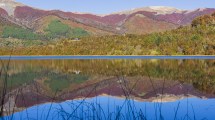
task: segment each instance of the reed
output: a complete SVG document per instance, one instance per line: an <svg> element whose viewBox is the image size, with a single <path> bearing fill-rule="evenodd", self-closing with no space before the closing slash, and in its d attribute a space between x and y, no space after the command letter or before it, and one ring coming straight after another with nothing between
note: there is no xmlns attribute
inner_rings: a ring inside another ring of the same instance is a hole
<svg viewBox="0 0 215 120"><path fill-rule="evenodd" d="M39 114L39 108L37 108L37 118L32 118L27 114L31 114L26 109L27 118L23 118L22 114L19 119L23 119L32 120L30 119L45 120L55 119L58 120L149 120L150 117L146 114L152 111L148 111L146 107L141 109L137 109L135 102L134 96L132 94L137 84L142 81L137 80L133 86L128 86L128 81L124 75L124 73L120 73L117 77L120 82L118 83L123 92L124 100L123 104L121 106L115 105L116 106L111 106L111 104L107 104L107 109L102 108L101 104L97 101L94 103L90 103L86 101L93 92L97 93L97 89L100 85L98 82L81 101L71 101L67 103L71 111L66 110L61 104L57 104L60 106L57 109L53 107L53 104L56 104L55 101L57 98L58 89L52 99L47 112L42 113L44 114ZM0 119L5 120L15 120L14 116L15 110L15 105L12 110L5 111L5 100L11 97L12 88L10 86L11 83L8 83L8 72L10 60L5 64L1 59L2 68L0 68L0 78L2 79L3 85L1 92L0 102ZM162 110L162 103L163 102L158 102L154 104L155 120L165 120L164 116L163 116L162 112L167 112ZM157 98L158 91L155 86L153 80L148 71L146 71L155 95ZM197 120L194 109L192 106L192 111L195 116L189 116L189 111L187 108L187 114L183 117L184 120ZM180 118L177 118L179 107L180 109L180 102L179 102L175 111L173 120L177 120ZM17 94L21 94L24 104L26 100L20 88L15 95L15 102L17 98ZM165 87L166 79L164 76L162 87L162 94L160 98L162 101ZM114 111L108 110L112 107L114 107ZM34 84L38 91L38 85ZM189 101L187 101L187 106L189 105ZM51 110L56 109L54 113ZM188 92L183 94L189 93ZM8 116L10 117L3 117Z"/></svg>

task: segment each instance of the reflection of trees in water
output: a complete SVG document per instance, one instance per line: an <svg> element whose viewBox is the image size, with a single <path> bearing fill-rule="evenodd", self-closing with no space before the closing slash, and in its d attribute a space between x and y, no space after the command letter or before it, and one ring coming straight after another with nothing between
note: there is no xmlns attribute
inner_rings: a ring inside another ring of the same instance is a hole
<svg viewBox="0 0 215 120"><path fill-rule="evenodd" d="M122 97L124 101L122 105L120 106L114 104L115 106L107 104L106 106L111 107L118 107L115 112L116 113L110 113L108 112L105 114L113 119L125 119L125 118L129 119L138 118L138 119L142 118L147 119L147 117L152 117L150 116L145 116L146 114L142 112L140 112L145 109L143 108L139 110L137 110L135 104L134 104L136 99L133 93L134 92L136 92L136 86L140 85L141 82L144 82L141 85L145 89L142 85L146 84L149 88L151 92L158 94L160 95L158 96L154 95L154 101L155 107L153 110L157 112L156 117L161 117L162 111L162 102L159 101L165 101L165 89L169 87L168 85L175 81L166 81L165 79L161 80L156 80L150 79L150 76L148 76L148 83L143 79L140 80L141 76L140 78L135 80L133 78L129 78L121 76L114 79L110 79L109 78L110 82L106 82L109 80L102 81L97 83L90 88L87 88L85 94L77 104L73 104L72 102L65 107L70 108L72 109L68 111L68 109L64 109L60 105L60 109L56 109L56 108L57 107L52 107L52 104L60 99L57 98L62 98L66 95L59 96L55 96L56 94L52 97L46 98L37 94L34 92L41 93L41 89L40 91L41 86L37 86L37 83L33 84L35 85L26 86L21 90L18 97L18 101L22 100L22 105L28 107L29 107L33 104L30 102L34 101L34 105L35 104L43 103L45 99L49 102L51 102L47 112L37 115L40 116L38 117L43 116L46 118L53 117L53 115L49 114L49 110L52 110L53 108L57 110L55 114L62 115L60 116L65 115L64 118L72 119L76 119L78 117L82 118L84 116L79 116L84 112L86 113L84 114L94 114L99 116L94 116L95 119L98 119L104 117L97 113L103 111L106 109L99 107L94 107L97 106L101 106L101 103L89 104L87 104L86 99L93 96L90 94L99 93L100 89L100 87L106 85L110 87L113 86L109 84L111 84L116 85L114 84L118 84L119 88L117 91L121 90L122 93L121 96L124 95L124 97ZM89 107L88 111L79 111L84 108L82 107ZM184 94L186 95L188 91L187 90ZM126 109L126 113L124 110L122 109ZM85 116L85 119L87 119L87 116ZM112 91L111 87L109 90ZM30 95L28 94L26 93L30 93ZM180 97L177 99L181 99ZM186 116L184 117L188 117L190 116ZM35 100L31 99L34 98ZM118 83L113 83L116 82ZM152 112L154 111L149 111ZM187 114L188 115L191 113Z"/></svg>
<svg viewBox="0 0 215 120"><path fill-rule="evenodd" d="M64 83L61 88L67 87L64 85L69 83L67 81L73 81L66 78L65 76L70 77L78 77L86 75L93 76L99 75L100 76L145 76L149 75L154 78L165 78L169 80L177 80L182 82L191 83L197 88L202 91L209 93L214 93L215 79L215 61L213 60L153 60L142 60L138 59L134 60L124 60L121 59L117 60L35 60L15 61L11 61L10 72L10 79L20 79L22 80L20 84L25 83L29 81L34 80L34 77L38 79L43 79L40 77L49 77L45 80L54 86L58 84L56 79L63 79ZM84 82L85 77L83 80L73 80L77 82L80 81ZM80 71L80 75L76 74L76 71ZM59 89L58 87L52 87L52 89ZM54 74L52 78L50 74ZM25 76L30 76L26 79Z"/></svg>

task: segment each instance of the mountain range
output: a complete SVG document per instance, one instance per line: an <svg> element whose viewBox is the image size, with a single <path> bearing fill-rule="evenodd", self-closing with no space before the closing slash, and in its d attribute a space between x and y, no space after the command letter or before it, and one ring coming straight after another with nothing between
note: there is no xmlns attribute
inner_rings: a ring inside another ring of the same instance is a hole
<svg viewBox="0 0 215 120"><path fill-rule="evenodd" d="M0 0L0 32L5 25L11 25L24 28L40 34L45 33L48 25L54 20L58 20L64 24L68 25L72 28L80 28L86 31L92 35L101 35L124 34L145 34L155 32L160 32L177 28L177 27L191 24L192 20L199 16L215 12L215 8L201 8L193 10L182 10L170 7L158 6L145 7L131 10L114 13L106 15L99 15L86 13L82 13L66 12L58 10L43 10L35 8L16 2L13 0Z"/></svg>

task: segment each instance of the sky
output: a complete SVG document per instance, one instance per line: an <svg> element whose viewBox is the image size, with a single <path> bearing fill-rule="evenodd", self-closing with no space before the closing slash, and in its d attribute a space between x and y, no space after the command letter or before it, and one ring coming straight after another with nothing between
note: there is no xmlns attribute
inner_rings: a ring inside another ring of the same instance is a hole
<svg viewBox="0 0 215 120"><path fill-rule="evenodd" d="M215 8L215 0L17 0L15 1L20 2L30 6L42 9L49 10L57 9L59 10L75 12L81 12L99 14L107 14L120 11L127 10L149 6L166 6L189 10L200 8Z"/></svg>

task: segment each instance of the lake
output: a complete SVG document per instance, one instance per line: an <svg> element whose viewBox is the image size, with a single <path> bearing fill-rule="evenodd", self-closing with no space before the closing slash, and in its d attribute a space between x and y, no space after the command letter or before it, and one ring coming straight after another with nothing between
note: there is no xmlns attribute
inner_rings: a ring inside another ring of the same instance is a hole
<svg viewBox="0 0 215 120"><path fill-rule="evenodd" d="M8 120L66 120L116 120L205 120L215 120L215 56L11 56L1 56L0 71L0 111L1 119Z"/></svg>

